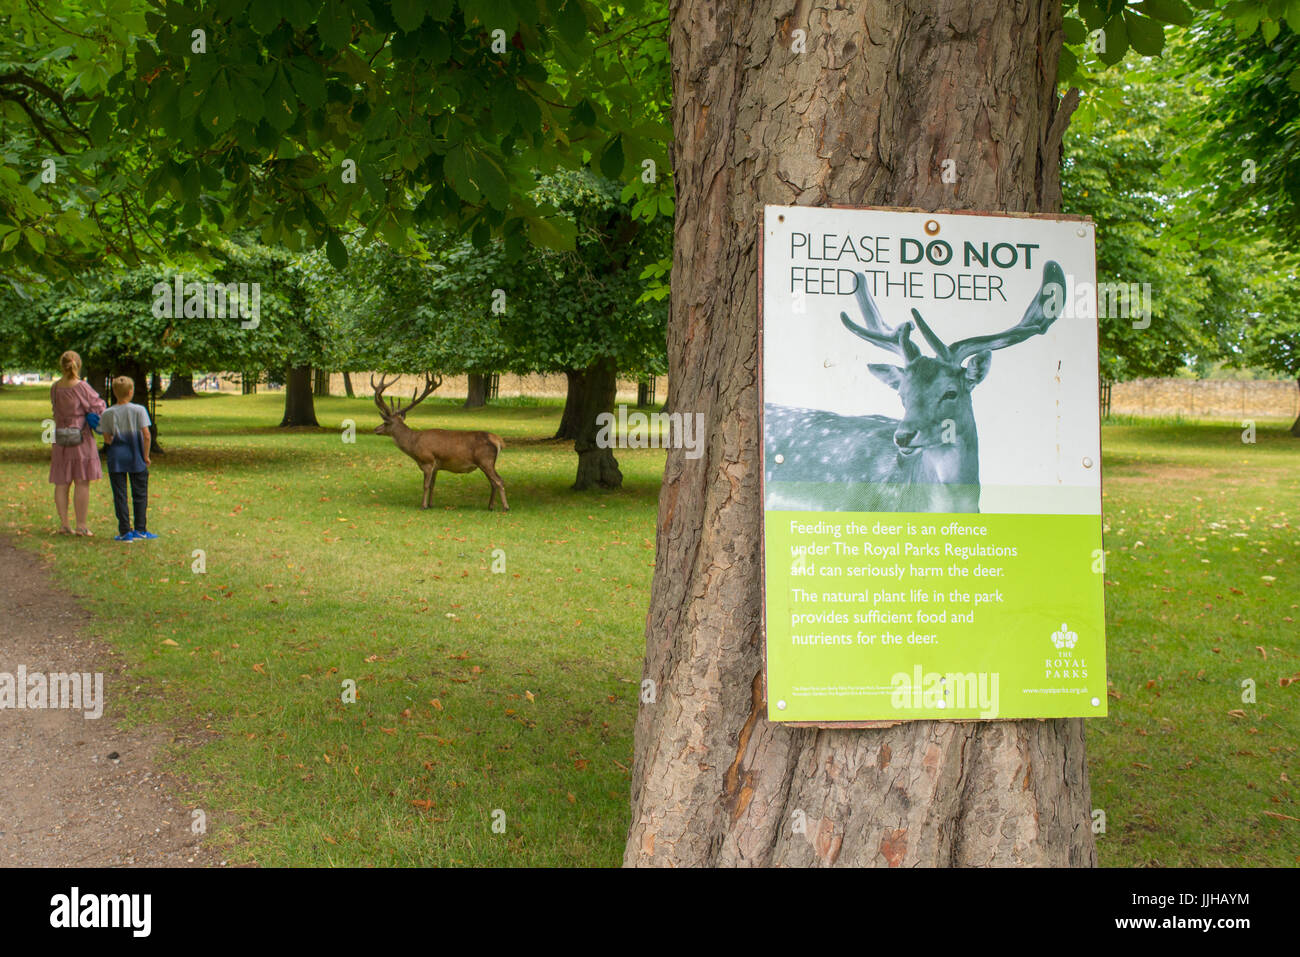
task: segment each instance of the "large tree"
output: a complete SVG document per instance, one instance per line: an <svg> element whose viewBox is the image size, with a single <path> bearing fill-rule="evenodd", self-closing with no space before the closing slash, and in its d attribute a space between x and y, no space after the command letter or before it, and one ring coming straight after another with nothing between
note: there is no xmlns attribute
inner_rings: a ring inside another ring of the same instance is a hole
<svg viewBox="0 0 1300 957"><path fill-rule="evenodd" d="M875 730L821 730L774 725L765 719L761 623L757 312L758 232L763 204L850 204L1035 212L1060 210L1060 145L1072 105L1056 93L1063 20L1059 0L946 4L680 0L672 24L677 214L668 341L671 408L707 417L707 452L697 461L671 451L665 471L644 674L657 691L637 717L631 824L625 859L628 864L1083 865L1095 863L1082 720L959 722L913 721ZM951 185L940 177L944 158L955 158L961 176ZM793 811L805 812L808 834L792 833ZM806 47L799 53L794 30L806 30Z"/></svg>
<svg viewBox="0 0 1300 957"><path fill-rule="evenodd" d="M1058 74L1087 81L1082 44L1104 38L1103 64L1119 63L1129 49L1152 56L1164 47L1163 23L1190 24L1193 13L1182 0L1034 0L935 4L878 0L849 5L832 0L677 0L671 22L676 220L668 341L671 408L706 416L709 441L700 460L670 450L662 489L644 676L652 690L638 714L632 788L632 820L625 852L627 864L1087 865L1095 862L1082 720L958 722L915 721L869 730L791 728L766 721L761 640L757 307L758 228L763 204L851 204L1022 212L1060 211L1061 142L1078 94L1058 95ZM1259 22L1278 2L1237 0L1225 15ZM956 160L957 182L942 181L945 159ZM790 826L800 810L807 834Z"/></svg>

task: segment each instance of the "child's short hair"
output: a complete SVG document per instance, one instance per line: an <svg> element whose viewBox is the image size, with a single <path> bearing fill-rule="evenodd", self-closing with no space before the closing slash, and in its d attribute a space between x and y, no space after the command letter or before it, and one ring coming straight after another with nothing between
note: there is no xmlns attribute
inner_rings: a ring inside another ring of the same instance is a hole
<svg viewBox="0 0 1300 957"><path fill-rule="evenodd" d="M112 386L113 392L115 397L120 400L124 400L133 393L134 387L134 382L130 377L124 376L118 376L113 379Z"/></svg>

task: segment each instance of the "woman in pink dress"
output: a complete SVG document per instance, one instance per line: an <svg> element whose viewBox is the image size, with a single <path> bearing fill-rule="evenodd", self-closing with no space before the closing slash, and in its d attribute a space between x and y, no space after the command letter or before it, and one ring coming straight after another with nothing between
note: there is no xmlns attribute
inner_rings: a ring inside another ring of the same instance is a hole
<svg viewBox="0 0 1300 957"><path fill-rule="evenodd" d="M97 444L86 420L86 413L102 413L107 405L90 385L80 378L81 358L75 351L66 351L58 360L64 376L51 386L51 400L56 430L79 428L82 434L81 444L68 446L53 444L49 480L55 487L55 502L61 524L59 534L72 534L68 522L69 486L75 486L74 501L77 535L88 536L92 534L86 524L88 511L90 482L102 477Z"/></svg>

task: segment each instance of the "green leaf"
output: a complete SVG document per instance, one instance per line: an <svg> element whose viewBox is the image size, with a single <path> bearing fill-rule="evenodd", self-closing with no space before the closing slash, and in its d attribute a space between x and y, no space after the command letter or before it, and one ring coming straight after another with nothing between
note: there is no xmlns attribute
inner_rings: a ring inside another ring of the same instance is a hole
<svg viewBox="0 0 1300 957"><path fill-rule="evenodd" d="M1078 60L1074 53L1067 47L1062 47L1058 64L1058 82L1066 82L1073 76L1078 66Z"/></svg>
<svg viewBox="0 0 1300 957"><path fill-rule="evenodd" d="M444 176L460 198L467 203L477 203L481 198L481 193L471 178L469 160L465 147L461 144L453 148L444 159Z"/></svg>
<svg viewBox="0 0 1300 957"><path fill-rule="evenodd" d="M245 73L236 72L231 76L230 83L232 95L238 105L240 118L255 124L264 117L264 101L263 91L267 85L258 78Z"/></svg>
<svg viewBox="0 0 1300 957"><path fill-rule="evenodd" d="M248 12L250 26L258 33L264 36L270 34L279 24L282 18L282 6L279 0L259 0L251 5Z"/></svg>
<svg viewBox="0 0 1300 957"><path fill-rule="evenodd" d="M1065 17L1063 21L1064 34L1066 43L1077 44L1083 43L1087 35L1087 29L1083 22L1073 17Z"/></svg>
<svg viewBox="0 0 1300 957"><path fill-rule="evenodd" d="M102 145L106 143L113 130L113 114L107 100L102 100L96 109L89 125L90 132L95 145Z"/></svg>
<svg viewBox="0 0 1300 957"><path fill-rule="evenodd" d="M1107 65L1113 65L1122 60L1129 47L1129 42L1124 17L1116 16L1107 23L1103 33L1105 49L1098 54L1100 60Z"/></svg>
<svg viewBox="0 0 1300 957"><path fill-rule="evenodd" d="M486 197L491 206L497 209L504 209L509 205L510 195L509 184L503 171L487 154L479 154L477 158L476 171L476 181Z"/></svg>
<svg viewBox="0 0 1300 957"><path fill-rule="evenodd" d="M274 77L265 94L266 119L276 130L283 132L293 125L298 109L298 100L283 68L276 68Z"/></svg>
<svg viewBox="0 0 1300 957"><path fill-rule="evenodd" d="M477 21L482 28L489 31L499 29L504 30L508 38L518 28L518 16L512 4L507 0L462 0L462 7L466 23Z"/></svg>
<svg viewBox="0 0 1300 957"><path fill-rule="evenodd" d="M1251 36L1258 26L1262 16L1262 10L1258 8L1248 8L1234 18L1236 31L1239 38L1245 38Z"/></svg>
<svg viewBox="0 0 1300 957"><path fill-rule="evenodd" d="M1281 25L1279 21L1271 19L1266 19L1261 22L1261 29L1263 37L1266 43L1272 43L1279 34Z"/></svg>
<svg viewBox="0 0 1300 957"><path fill-rule="evenodd" d="M1300 67L1297 67L1290 75L1288 83L1290 88L1295 91L1300 92Z"/></svg>
<svg viewBox="0 0 1300 957"><path fill-rule="evenodd" d="M572 115L575 122L581 126L591 127L596 124L596 115L593 107L589 100L584 98L575 105L572 111Z"/></svg>
<svg viewBox="0 0 1300 957"><path fill-rule="evenodd" d="M326 86L323 68L310 58L298 56L288 63L288 72L294 88L303 103L314 109L323 105L326 98Z"/></svg>
<svg viewBox="0 0 1300 957"><path fill-rule="evenodd" d="M326 252L328 260L337 270L342 271L346 269L348 262L348 253L344 244L336 233L331 231L328 235L326 241Z"/></svg>
<svg viewBox="0 0 1300 957"><path fill-rule="evenodd" d="M363 158L359 163L361 177L366 189L377 203L382 204L386 202L387 190L376 164Z"/></svg>
<svg viewBox="0 0 1300 957"><path fill-rule="evenodd" d="M1190 25L1194 16L1193 12L1183 0L1144 0L1135 5L1133 9L1161 23L1172 24L1182 26ZM1134 48L1139 49L1135 43Z"/></svg>
<svg viewBox="0 0 1300 957"><path fill-rule="evenodd" d="M549 0L548 5L552 11L552 19L561 39L569 45L576 45L587 35L588 29L587 15L578 0L562 0L557 7L557 0Z"/></svg>
<svg viewBox="0 0 1300 957"><path fill-rule="evenodd" d="M1162 25L1148 17L1126 10L1123 15L1129 40L1134 50L1144 56L1158 56L1164 47L1164 30Z"/></svg>
<svg viewBox="0 0 1300 957"><path fill-rule="evenodd" d="M236 105L224 70L210 86L200 107L199 114L205 129L212 133L223 133L234 123L237 117Z"/></svg>
<svg viewBox="0 0 1300 957"><path fill-rule="evenodd" d="M572 252L576 247L576 228L575 224L561 217L551 218L530 217L527 221L528 233L531 242L538 246Z"/></svg>
<svg viewBox="0 0 1300 957"><path fill-rule="evenodd" d="M600 170L605 177L614 181L621 177L625 163L621 134L615 136L610 142L600 157Z"/></svg>
<svg viewBox="0 0 1300 957"><path fill-rule="evenodd" d="M333 50L340 50L351 41L352 18L348 5L338 0L326 0L317 24L318 34L325 45Z"/></svg>
<svg viewBox="0 0 1300 957"><path fill-rule="evenodd" d="M393 17L398 26L403 32L410 33L418 29L425 19L426 13L424 0L393 0L391 7Z"/></svg>
<svg viewBox="0 0 1300 957"><path fill-rule="evenodd" d="M1078 7L1079 14L1083 19L1090 31L1101 28L1107 23L1108 15L1095 0L1080 0Z"/></svg>

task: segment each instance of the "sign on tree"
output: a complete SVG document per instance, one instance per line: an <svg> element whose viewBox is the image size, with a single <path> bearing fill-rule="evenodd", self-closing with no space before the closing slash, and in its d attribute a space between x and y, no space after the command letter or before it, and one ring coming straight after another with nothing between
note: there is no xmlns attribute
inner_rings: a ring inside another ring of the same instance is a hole
<svg viewBox="0 0 1300 957"><path fill-rule="evenodd" d="M820 724L938 718L969 719L1099 716L1106 713L1094 229L1090 221L1053 217L768 206L764 218L761 309L764 466L764 571L767 702L770 720Z"/></svg>

